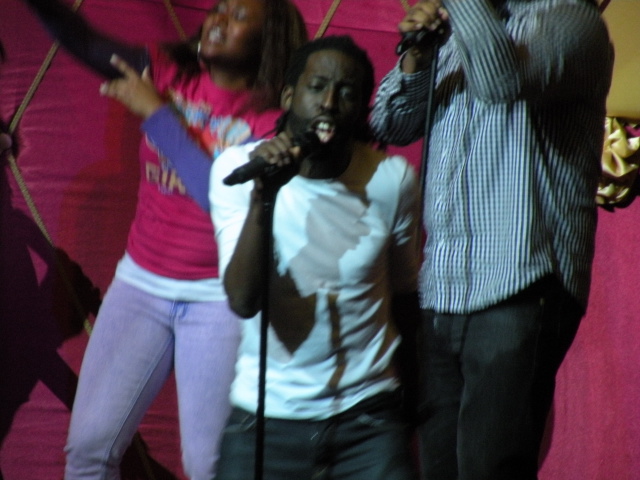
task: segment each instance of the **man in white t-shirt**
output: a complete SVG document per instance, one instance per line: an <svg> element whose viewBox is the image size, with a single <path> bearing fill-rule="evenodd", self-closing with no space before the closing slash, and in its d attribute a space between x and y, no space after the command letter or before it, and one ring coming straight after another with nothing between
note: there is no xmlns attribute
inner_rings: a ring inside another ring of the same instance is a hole
<svg viewBox="0 0 640 480"><path fill-rule="evenodd" d="M409 446L409 430L402 413L398 377L393 360L400 340L391 307L414 297L419 259L417 186L412 168L403 157L390 157L368 146L368 105L373 88L373 70L369 58L348 36L320 38L301 48L292 60L281 99L285 113L279 125L280 134L268 141L230 148L214 162L210 196L224 284L232 310L246 319L231 396L233 411L222 441L217 480L247 480L254 472L256 410L258 397L261 309L263 305L265 269L269 268L269 324L267 336L264 453L264 480L320 478L405 480L415 478ZM232 173L250 161L270 164L278 172L263 175L252 182L226 187ZM299 138L312 130L319 140L310 149L297 146ZM263 254L265 238L272 238L273 258ZM273 235L267 207L273 202ZM269 201L270 192L278 192L274 202Z"/></svg>

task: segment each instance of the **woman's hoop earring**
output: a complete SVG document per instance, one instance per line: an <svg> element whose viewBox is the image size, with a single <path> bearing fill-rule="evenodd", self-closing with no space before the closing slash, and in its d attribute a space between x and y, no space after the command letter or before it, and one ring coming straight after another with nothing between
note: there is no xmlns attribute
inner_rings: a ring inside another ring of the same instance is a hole
<svg viewBox="0 0 640 480"><path fill-rule="evenodd" d="M201 59L201 41L198 41L197 46L197 58L199 62Z"/></svg>

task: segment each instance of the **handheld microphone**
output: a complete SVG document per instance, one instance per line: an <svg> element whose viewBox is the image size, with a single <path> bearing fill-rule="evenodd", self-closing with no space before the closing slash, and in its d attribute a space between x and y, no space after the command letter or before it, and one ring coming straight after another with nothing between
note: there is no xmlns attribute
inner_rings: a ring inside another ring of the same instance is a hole
<svg viewBox="0 0 640 480"><path fill-rule="evenodd" d="M244 183L256 177L270 175L284 168L289 167L289 165L281 166L267 162L264 158L259 156L254 158L245 164L233 170L228 176L223 179L223 183L229 186ZM301 149L301 153L300 158L302 158L319 147L321 143L314 131L310 130L294 136L292 143Z"/></svg>
<svg viewBox="0 0 640 480"><path fill-rule="evenodd" d="M416 31L412 31L403 33L401 41L398 44L396 48L396 55L401 55L409 49L415 46L421 46L439 41L440 37L445 33L446 29L445 25L441 25L440 27L434 30L421 29Z"/></svg>

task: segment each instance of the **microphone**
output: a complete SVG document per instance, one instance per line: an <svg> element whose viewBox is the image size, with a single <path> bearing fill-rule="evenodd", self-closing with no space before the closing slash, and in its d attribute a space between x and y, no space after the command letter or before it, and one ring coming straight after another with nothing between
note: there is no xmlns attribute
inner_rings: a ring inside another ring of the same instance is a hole
<svg viewBox="0 0 640 480"><path fill-rule="evenodd" d="M446 29L444 24L442 24L437 29L433 30L422 29L415 31L406 32L402 34L402 38L396 48L396 55L401 55L409 49L415 46L421 46L438 41L441 36L445 33Z"/></svg>
<svg viewBox="0 0 640 480"><path fill-rule="evenodd" d="M233 170L228 176L223 179L223 183L229 186L244 183L256 177L273 174L282 169L291 166L289 165L279 166L268 162L263 158L258 156L241 166ZM318 148L322 144L313 130L308 130L301 134L295 135L292 142L294 146L301 147L301 153L300 158L302 158Z"/></svg>

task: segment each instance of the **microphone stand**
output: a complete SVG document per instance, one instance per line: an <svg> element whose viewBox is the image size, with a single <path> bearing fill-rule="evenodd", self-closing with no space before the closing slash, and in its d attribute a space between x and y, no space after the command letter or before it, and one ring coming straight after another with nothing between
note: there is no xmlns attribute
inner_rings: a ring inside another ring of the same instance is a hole
<svg viewBox="0 0 640 480"><path fill-rule="evenodd" d="M263 232L262 253L264 261L264 267L262 277L262 289L260 331L259 356L258 393L256 416L256 426L254 480L263 480L264 457L266 379L268 333L270 306L270 276L273 264L273 223L275 198L282 184L275 179L263 177L263 217L264 225Z"/></svg>
<svg viewBox="0 0 640 480"><path fill-rule="evenodd" d="M422 225L424 210L424 203L427 163L429 152L433 119L435 110L434 105L439 50L442 40L444 31L440 30L432 39L432 56L428 81L429 85L427 96L422 149L419 173L420 183L419 195L420 201L419 221L417 226L419 238L423 238L424 233ZM404 406L409 409L410 420L419 423L422 417L418 386L406 382L404 373L401 372L401 380L404 385L405 402L411 403ZM399 348L401 359L406 362L414 359L418 351L418 344L412 341L418 328L417 324L405 326L405 332L401 332L401 342ZM397 55L401 55L409 48L414 45L414 38L405 37L398 45L396 49ZM418 251L418 256L422 253Z"/></svg>
<svg viewBox="0 0 640 480"><path fill-rule="evenodd" d="M420 218L422 222L424 207L424 193L426 180L427 160L428 159L432 127L435 109L434 104L434 99L436 84L439 51L442 35L438 35L433 42L431 64L429 75L429 88L427 94L426 110L423 139L421 163L420 166L420 192L421 196L420 209Z"/></svg>
<svg viewBox="0 0 640 480"><path fill-rule="evenodd" d="M436 84L439 49L443 39L449 27L442 24L437 30L433 31L422 30L415 32L409 32L404 34L402 39L396 48L396 55L402 55L410 48L427 43L432 43L432 51L431 66L429 74L429 88L427 94L426 111L423 138L422 153L419 175L420 175L420 191L421 197L420 220L423 216L424 204L424 193L426 178L426 167L429 151L433 118L435 109L433 103Z"/></svg>

